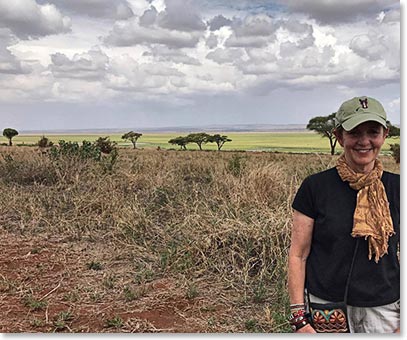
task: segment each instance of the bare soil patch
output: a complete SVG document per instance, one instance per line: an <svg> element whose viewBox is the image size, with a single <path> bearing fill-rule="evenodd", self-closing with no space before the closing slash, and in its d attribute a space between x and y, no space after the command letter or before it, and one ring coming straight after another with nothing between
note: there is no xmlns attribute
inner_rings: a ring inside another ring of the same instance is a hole
<svg viewBox="0 0 407 340"><path fill-rule="evenodd" d="M17 235L1 230L0 275L0 332L5 333L34 332L185 332L189 333L217 331L215 325L225 319L223 329L227 331L228 305L222 302L222 296L188 297L185 289L179 280L170 277L155 279L149 282L136 284L125 255L117 246L85 241L75 242L54 238L28 237ZM97 258L100 262L91 262Z"/></svg>

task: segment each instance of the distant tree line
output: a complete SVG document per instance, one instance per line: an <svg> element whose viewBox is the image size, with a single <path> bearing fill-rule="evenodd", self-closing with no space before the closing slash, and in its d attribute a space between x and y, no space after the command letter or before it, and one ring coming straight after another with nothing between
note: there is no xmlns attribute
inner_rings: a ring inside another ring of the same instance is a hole
<svg viewBox="0 0 407 340"><path fill-rule="evenodd" d="M202 132L198 133L192 133L186 136L179 136L170 140L167 142L173 145L179 145L182 150L186 150L188 144L193 143L197 144L200 150L202 150L202 145L208 143L216 143L218 151L220 150L226 142L230 142L233 141L225 135L216 134L212 135Z"/></svg>

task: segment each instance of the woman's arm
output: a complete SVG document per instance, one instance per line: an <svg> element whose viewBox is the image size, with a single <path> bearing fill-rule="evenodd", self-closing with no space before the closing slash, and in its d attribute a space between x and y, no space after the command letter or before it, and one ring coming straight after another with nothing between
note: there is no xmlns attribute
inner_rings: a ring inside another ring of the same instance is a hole
<svg viewBox="0 0 407 340"><path fill-rule="evenodd" d="M291 243L288 262L288 291L290 298L290 304L300 304L304 303L304 291L306 268L306 261L311 249L312 236L314 223L313 219L303 214L298 211L294 210L293 217L293 221L291 237ZM296 331L299 333L315 333L315 331L310 324Z"/></svg>

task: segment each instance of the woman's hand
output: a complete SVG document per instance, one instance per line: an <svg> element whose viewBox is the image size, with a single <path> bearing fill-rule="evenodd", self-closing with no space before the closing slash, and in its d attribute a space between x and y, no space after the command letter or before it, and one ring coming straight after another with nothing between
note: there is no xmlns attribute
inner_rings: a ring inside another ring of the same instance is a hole
<svg viewBox="0 0 407 340"><path fill-rule="evenodd" d="M316 333L315 329L309 324L307 324L307 325L301 328L297 331L295 332L298 333Z"/></svg>

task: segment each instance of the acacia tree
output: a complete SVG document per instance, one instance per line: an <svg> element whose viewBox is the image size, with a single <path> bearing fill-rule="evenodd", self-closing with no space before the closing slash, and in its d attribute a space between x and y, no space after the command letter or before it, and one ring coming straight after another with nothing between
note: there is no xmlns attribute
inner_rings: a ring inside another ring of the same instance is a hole
<svg viewBox="0 0 407 340"><path fill-rule="evenodd" d="M226 135L214 134L216 135L211 136L208 138L208 142L213 142L217 144L218 151L220 151L223 145L227 142L231 142L233 140L229 139Z"/></svg>
<svg viewBox="0 0 407 340"><path fill-rule="evenodd" d="M132 131L125 133L121 138L126 140L130 140L133 145L133 148L136 149L136 143L138 139L142 136L142 133L138 133Z"/></svg>
<svg viewBox="0 0 407 340"><path fill-rule="evenodd" d="M201 132L202 133L192 133L190 134L186 137L189 142L196 143L201 151L202 149L202 144L206 144L211 136L209 134Z"/></svg>
<svg viewBox="0 0 407 340"><path fill-rule="evenodd" d="M12 138L18 135L18 131L12 128L5 128L3 131L3 136L7 138L9 141L9 146L12 146Z"/></svg>
<svg viewBox="0 0 407 340"><path fill-rule="evenodd" d="M334 134L334 126L335 128L334 118L336 113L333 113L328 116L318 116L311 119L307 125L306 128L310 130L315 131L325 137L329 139L331 151L331 155L335 155L335 149L337 142L337 140Z"/></svg>
<svg viewBox="0 0 407 340"><path fill-rule="evenodd" d="M169 140L168 143L172 144L173 145L179 145L182 151L187 149L186 146L189 142L187 138L185 137L180 136Z"/></svg>

